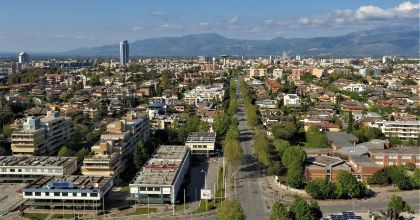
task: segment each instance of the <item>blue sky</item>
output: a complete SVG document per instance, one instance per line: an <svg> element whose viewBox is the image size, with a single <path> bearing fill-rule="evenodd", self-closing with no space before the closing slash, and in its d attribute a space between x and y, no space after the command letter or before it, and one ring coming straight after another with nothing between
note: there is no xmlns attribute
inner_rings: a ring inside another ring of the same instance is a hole
<svg viewBox="0 0 420 220"><path fill-rule="evenodd" d="M116 43L124 39L131 41L147 38L166 36L178 36L197 33L217 33L227 37L247 39L269 39L277 37L306 37L338 35L354 31L393 25L415 26L419 24L419 1L363 0L227 0L126 0L114 1L92 0L79 0L65 1L41 0L37 1L29 0L2 0L0 12L0 51L14 52L18 51L39 52L63 51L80 47L90 47Z"/></svg>

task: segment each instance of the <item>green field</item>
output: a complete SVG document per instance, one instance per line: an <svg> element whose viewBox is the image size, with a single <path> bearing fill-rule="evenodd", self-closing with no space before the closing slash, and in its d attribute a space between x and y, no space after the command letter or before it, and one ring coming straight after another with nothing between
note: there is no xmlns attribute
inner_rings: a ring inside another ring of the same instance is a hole
<svg viewBox="0 0 420 220"><path fill-rule="evenodd" d="M46 219L49 214L47 213L25 213L23 216L24 218L32 220L42 220Z"/></svg>

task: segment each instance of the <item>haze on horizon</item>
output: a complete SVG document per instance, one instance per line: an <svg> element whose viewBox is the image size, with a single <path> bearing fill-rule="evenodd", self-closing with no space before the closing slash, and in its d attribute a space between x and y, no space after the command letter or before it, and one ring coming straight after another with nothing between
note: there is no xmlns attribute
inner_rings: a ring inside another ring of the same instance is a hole
<svg viewBox="0 0 420 220"><path fill-rule="evenodd" d="M19 51L38 52L58 52L83 47L91 47L117 43L122 40L133 41L148 38L170 36L182 36L187 34L210 33L216 33L230 38L251 39L271 39L277 37L302 37L333 36L361 30L383 27L406 26L416 28L419 22L419 3L414 1L393 1L371 0L333 1L335 0L315 1L296 0L292 2L284 0L244 1L235 0L227 2L220 0L198 2L193 0L177 1L156 0L152 1L145 0L141 1L127 0L111 3L96 0L88 1L77 0L66 2L58 2L50 0L40 1L22 1L4 0L2 4L3 11L0 15L0 52L15 52Z"/></svg>

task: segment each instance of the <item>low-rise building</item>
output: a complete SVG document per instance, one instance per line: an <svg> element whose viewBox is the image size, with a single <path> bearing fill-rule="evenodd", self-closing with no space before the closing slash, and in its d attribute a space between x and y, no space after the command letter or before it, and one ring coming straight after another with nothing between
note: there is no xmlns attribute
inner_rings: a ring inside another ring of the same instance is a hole
<svg viewBox="0 0 420 220"><path fill-rule="evenodd" d="M342 87L342 91L343 90L354 92L362 92L366 90L367 86L365 84L357 83L352 83L346 86Z"/></svg>
<svg viewBox="0 0 420 220"><path fill-rule="evenodd" d="M193 132L189 134L185 143L186 146L190 147L192 156L193 155L204 155L208 157L209 156L215 152L216 133L214 132Z"/></svg>
<svg viewBox="0 0 420 220"><path fill-rule="evenodd" d="M41 176L61 176L70 175L74 173L77 169L77 157L58 157L36 156L0 156L0 182L27 182L32 181L37 179Z"/></svg>
<svg viewBox="0 0 420 220"><path fill-rule="evenodd" d="M214 84L212 85L202 85L198 86L194 89L186 92L184 94L184 101L189 104L197 104L201 102L211 102L215 99L216 100L223 101L225 92L223 88L223 84Z"/></svg>
<svg viewBox="0 0 420 220"><path fill-rule="evenodd" d="M365 181L376 172L382 169L383 167L377 164L371 159L366 155L361 155L359 156L351 156L349 159L349 164L352 166L353 170L352 174L360 181Z"/></svg>
<svg viewBox="0 0 420 220"><path fill-rule="evenodd" d="M300 106L301 102L301 101L300 97L296 94L285 94L283 98L283 102L284 106L292 107L295 106Z"/></svg>
<svg viewBox="0 0 420 220"><path fill-rule="evenodd" d="M34 181L22 189L23 198L28 200L27 205L31 205L37 208L58 208L62 209L66 208L73 209L98 209L102 208L104 196L111 190L113 183L112 177L75 176L63 176L57 177L45 176Z"/></svg>
<svg viewBox="0 0 420 220"><path fill-rule="evenodd" d="M326 179L330 181L335 181L337 175L340 170L351 172L351 167L343 160L337 157L325 156L308 156L305 168L305 178L309 180L320 179Z"/></svg>
<svg viewBox="0 0 420 220"><path fill-rule="evenodd" d="M369 149L369 155L372 160L377 164L381 166L404 165L407 163L411 163L415 164L417 168L420 168L420 151L419 147L415 146L417 147L402 147L386 149Z"/></svg>
<svg viewBox="0 0 420 220"><path fill-rule="evenodd" d="M162 204L167 203L175 203L176 198L179 191L185 175L189 169L190 163L190 156L191 152L189 147L183 146L161 145L149 159L136 176L129 186L131 196L140 203Z"/></svg>

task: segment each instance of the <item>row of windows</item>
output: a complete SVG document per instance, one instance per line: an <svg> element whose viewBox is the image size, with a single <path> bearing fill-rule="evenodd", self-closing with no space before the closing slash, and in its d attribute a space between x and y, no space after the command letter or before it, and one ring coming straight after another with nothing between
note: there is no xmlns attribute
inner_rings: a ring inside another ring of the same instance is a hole
<svg viewBox="0 0 420 220"><path fill-rule="evenodd" d="M70 196L77 197L78 195L78 193L74 193L62 192L63 193L57 192L52 193L48 192L46 192L45 191L44 196L55 196L59 197L62 196L66 197ZM42 196L41 192L25 192L24 195L27 196ZM89 193L89 197L97 197L98 195L98 193ZM88 193L79 193L81 197L88 197Z"/></svg>
<svg viewBox="0 0 420 220"><path fill-rule="evenodd" d="M36 168L31 169L27 168L28 169L9 169L4 168L0 169L1 172L7 172L7 171L12 173L17 172L17 173L22 172L41 172L56 173L60 173L63 171L60 169L40 169L42 168L34 169Z"/></svg>
<svg viewBox="0 0 420 220"><path fill-rule="evenodd" d="M160 187L140 187L140 191L158 191L159 192L160 191Z"/></svg>
<svg viewBox="0 0 420 220"><path fill-rule="evenodd" d="M207 148L207 146L205 145L193 145L193 148Z"/></svg>

